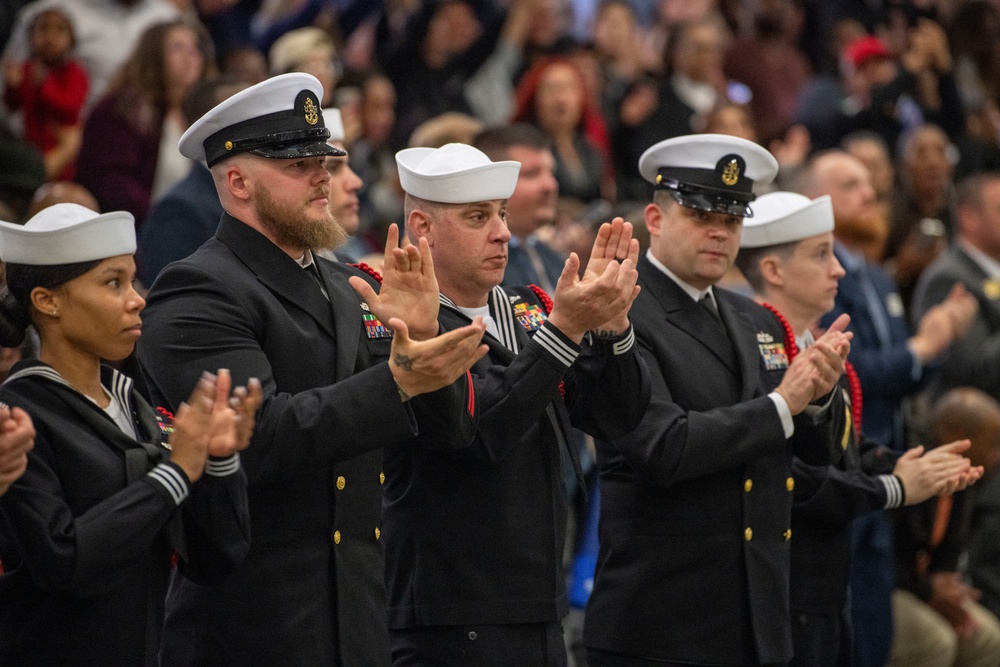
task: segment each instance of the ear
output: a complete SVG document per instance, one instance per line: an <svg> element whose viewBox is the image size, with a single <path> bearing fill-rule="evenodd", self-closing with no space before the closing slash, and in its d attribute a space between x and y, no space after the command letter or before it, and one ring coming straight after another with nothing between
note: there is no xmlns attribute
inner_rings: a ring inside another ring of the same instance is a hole
<svg viewBox="0 0 1000 667"><path fill-rule="evenodd" d="M30 298L31 306L41 314L49 317L58 318L62 299L56 292L50 289L41 287L35 287L30 294Z"/></svg>
<svg viewBox="0 0 1000 667"><path fill-rule="evenodd" d="M763 278L769 285L779 287L784 286L785 282L784 278L783 265L780 258L776 255L770 254L763 257L760 261L760 271Z"/></svg>
<svg viewBox="0 0 1000 667"><path fill-rule="evenodd" d="M433 218L427 213L419 209L413 209L410 214L407 220L406 225L407 232L412 242L416 243L421 238L426 238L428 242L429 246L433 247Z"/></svg>
<svg viewBox="0 0 1000 667"><path fill-rule="evenodd" d="M654 203L649 203L644 210L644 217L646 226L651 236L658 237L661 231L663 218L663 212L661 208Z"/></svg>
<svg viewBox="0 0 1000 667"><path fill-rule="evenodd" d="M238 160L233 160L230 164L226 166L223 175L223 181L231 196L240 201L248 202L251 198L251 190L248 171Z"/></svg>

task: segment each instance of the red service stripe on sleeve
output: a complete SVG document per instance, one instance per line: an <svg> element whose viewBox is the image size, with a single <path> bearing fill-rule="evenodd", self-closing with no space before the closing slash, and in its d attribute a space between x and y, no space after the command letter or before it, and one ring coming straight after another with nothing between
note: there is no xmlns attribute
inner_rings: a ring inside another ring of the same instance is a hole
<svg viewBox="0 0 1000 667"><path fill-rule="evenodd" d="M471 417L475 415L475 402L474 387L471 372L467 369L466 375L468 390L468 398L467 409L470 416Z"/></svg>

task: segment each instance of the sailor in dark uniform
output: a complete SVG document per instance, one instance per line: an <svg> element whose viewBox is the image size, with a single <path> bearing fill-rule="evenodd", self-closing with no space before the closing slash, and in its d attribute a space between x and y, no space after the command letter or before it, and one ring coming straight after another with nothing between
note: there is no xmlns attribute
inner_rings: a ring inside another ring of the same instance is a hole
<svg viewBox="0 0 1000 667"><path fill-rule="evenodd" d="M388 240L384 283L355 267L318 257L313 251L336 246L346 235L329 211L330 177L323 159L344 154L331 144L320 108L323 89L313 76L296 73L274 77L230 97L193 124L179 142L183 155L208 162L225 212L215 235L190 257L166 267L149 291L146 328L138 353L152 395L169 407L183 400L182 388L205 369L225 365L237 379L260 376L265 394L252 446L245 458L253 533L250 553L231 579L219 587L203 587L184 577L174 578L167 610L163 664L260 665L388 665L381 532L382 446L441 431L470 439L476 425L466 371L486 350L480 349L481 323L438 337L438 291L427 246L398 248L392 231Z"/></svg>
<svg viewBox="0 0 1000 667"><path fill-rule="evenodd" d="M429 242L441 291L440 323L444 330L458 329L481 317L487 322L489 354L471 368L479 424L473 441L422 433L414 441L387 446L384 521L387 556L386 578L394 665L478 666L567 665L560 619L568 613L563 560L567 517L566 474L581 476L576 447L568 437L572 425L601 438L619 438L639 424L649 400L648 372L636 349L628 312L636 293L638 243L631 238L631 224L618 219L602 226L584 277L578 278L579 260L575 254L566 262L552 298L536 286L502 287L507 255L506 200L514 189L520 162L491 162L485 154L465 144L450 144L438 149L414 148L396 154L406 194L407 229L413 241Z"/></svg>
<svg viewBox="0 0 1000 667"><path fill-rule="evenodd" d="M755 183L768 184L778 171L774 157L755 143L723 135L694 135L667 140L648 149L639 162L640 173L657 188L644 214L652 245L639 264L641 292L631 312L639 345L652 374L652 400L641 426L630 435L598 446L601 492L600 550L594 587L586 612L585 637L590 665L737 665L786 663L792 655L788 602L790 515L793 493L792 452L817 465L834 459L831 416L843 409L836 387L849 346L844 320L790 363L780 320L753 301L713 286L732 266Z"/></svg>
<svg viewBox="0 0 1000 667"><path fill-rule="evenodd" d="M58 204L42 211L22 226L0 222L0 256L7 264L8 294L0 307L0 343L15 346L30 322L39 333L39 358L16 363L0 391L0 401L28 412L37 432L26 472L0 500L0 665L157 665L167 585L174 561L185 576L205 584L217 583L231 572L250 547L245 475L238 454L249 442L255 410L261 399L259 382L235 393L236 409L228 405L229 374L192 381L198 386L173 418L150 407L133 388L131 379L100 363L102 359L117 361L129 356L141 331L142 297L133 289L135 240L134 217L125 211L100 215L76 204Z"/></svg>
<svg viewBox="0 0 1000 667"><path fill-rule="evenodd" d="M978 477L978 469L971 469L969 460L958 453L970 447L968 442L949 443L922 456L923 448L915 448L902 455L861 437L862 386L849 362L840 387L847 408L833 419L840 419L838 443L844 451L836 466L815 466L793 459L794 498L792 510L791 573L790 586L794 656L792 664L804 667L844 666L851 665L851 629L846 607L851 553L851 521L870 511L920 503L934 495L962 488ZM764 195L750 205L755 215L745 221L737 265L754 290L756 299L786 322L785 350L803 350L815 340L809 327L834 307L838 281L845 273L834 253L834 217L829 195L812 200L797 193L777 192Z"/></svg>

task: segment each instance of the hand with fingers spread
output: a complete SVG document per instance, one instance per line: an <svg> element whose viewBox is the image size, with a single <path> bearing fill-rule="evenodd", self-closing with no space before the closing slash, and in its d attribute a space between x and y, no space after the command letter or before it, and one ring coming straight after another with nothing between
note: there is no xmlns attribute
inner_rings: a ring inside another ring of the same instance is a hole
<svg viewBox="0 0 1000 667"><path fill-rule="evenodd" d="M410 339L407 323L397 317L387 322L394 332L389 363L390 370L399 388L403 400L440 389L454 382L488 352L488 346L480 342L486 329L481 317L477 317L473 323L424 341Z"/></svg>
<svg viewBox="0 0 1000 667"><path fill-rule="evenodd" d="M967 478L977 477L982 471L981 467L972 467L968 458L960 455L969 449L971 444L969 440L960 440L935 448L925 453L924 446L919 446L908 450L898 459L892 473L899 478L903 486L906 505L917 504L937 495L943 495L957 491L960 484L964 484L962 488L968 486Z"/></svg>
<svg viewBox="0 0 1000 667"><path fill-rule="evenodd" d="M29 415L18 407L12 408L0 403L0 497L4 494L13 482L17 480L24 472L27 466L27 454L34 446L35 431Z"/></svg>
<svg viewBox="0 0 1000 667"><path fill-rule="evenodd" d="M421 238L417 247L403 240L403 246L399 245L399 228L394 224L389 227L385 250L382 285L378 293L363 278L356 276L349 278L350 284L378 318L387 324L391 318L406 318L410 335L414 340L427 340L438 334L439 288L434 272L433 261L427 239Z"/></svg>
<svg viewBox="0 0 1000 667"><path fill-rule="evenodd" d="M633 227L632 223L624 221L621 217L617 217L610 223L605 223L599 228L585 272L584 280L598 280L611 264L620 264L625 260L631 260L633 265L637 265L639 258L639 241L632 237ZM598 335L614 335L623 333L629 326L627 307L613 318L592 328Z"/></svg>
<svg viewBox="0 0 1000 667"><path fill-rule="evenodd" d="M263 401L262 386L260 380L256 378L250 378L246 386L241 386L234 389L229 399L230 406L235 412L236 440L235 449L240 452L248 447L255 428L257 411Z"/></svg>

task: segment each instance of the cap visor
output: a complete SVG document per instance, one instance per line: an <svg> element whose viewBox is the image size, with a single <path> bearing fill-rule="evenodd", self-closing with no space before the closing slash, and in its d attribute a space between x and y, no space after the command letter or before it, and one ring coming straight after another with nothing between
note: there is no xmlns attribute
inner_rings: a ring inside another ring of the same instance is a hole
<svg viewBox="0 0 1000 667"><path fill-rule="evenodd" d="M277 159L291 159L324 156L342 157L347 155L347 152L324 141L312 141L303 143L272 147L262 147L248 152L263 157Z"/></svg>
<svg viewBox="0 0 1000 667"><path fill-rule="evenodd" d="M721 198L708 195L682 192L675 190L669 190L670 194L676 202L685 207L708 212L713 212L742 217L752 217L753 213L747 202L738 201L728 198Z"/></svg>

